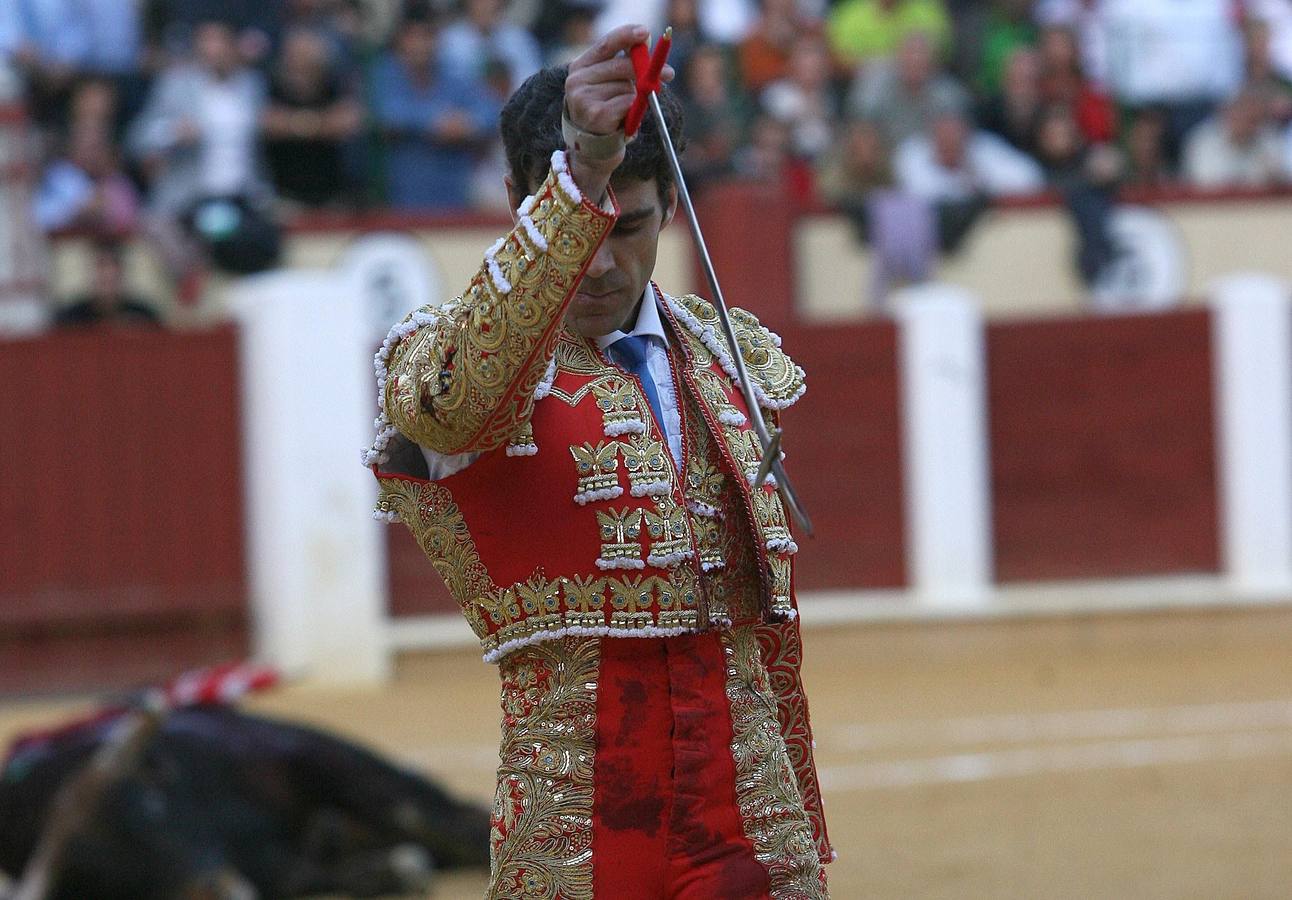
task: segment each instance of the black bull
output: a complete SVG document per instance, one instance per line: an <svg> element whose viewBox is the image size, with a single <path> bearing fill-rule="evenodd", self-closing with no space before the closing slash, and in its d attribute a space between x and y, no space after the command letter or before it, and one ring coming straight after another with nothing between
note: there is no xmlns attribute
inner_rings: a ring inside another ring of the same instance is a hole
<svg viewBox="0 0 1292 900"><path fill-rule="evenodd" d="M429 780L398 768L366 750L314 729L245 714L224 705L201 705L170 712L132 770L111 783L65 850L49 900L139 900L231 896L252 887L261 900L331 892L357 897L425 890L433 868L488 866L489 811L457 801ZM35 848L60 786L83 768L112 726L111 719L88 722L13 754L0 778L0 869L18 878Z"/></svg>

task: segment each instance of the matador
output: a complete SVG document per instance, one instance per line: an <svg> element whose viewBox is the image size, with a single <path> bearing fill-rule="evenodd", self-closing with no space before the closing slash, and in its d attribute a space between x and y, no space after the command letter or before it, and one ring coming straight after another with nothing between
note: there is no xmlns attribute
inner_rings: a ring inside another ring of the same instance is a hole
<svg viewBox="0 0 1292 900"><path fill-rule="evenodd" d="M828 897L823 865L830 857L800 671L801 645L793 583L795 540L773 484L754 485L762 455L713 306L697 296L670 296L651 281L660 232L676 211L677 193L655 122L648 119L635 139L626 143L620 128L635 91L625 50L648 35L625 25L565 67L541 70L514 92L500 116L516 225L491 247L462 297L417 310L393 329L375 360L382 413L366 460L380 479L378 515L405 523L445 582L501 677L502 733L491 837L490 898L741 900ZM747 312L732 309L738 345L764 414L772 421L804 393L804 373L781 349L779 339ZM681 143L680 104L666 89L660 97L670 135Z"/></svg>

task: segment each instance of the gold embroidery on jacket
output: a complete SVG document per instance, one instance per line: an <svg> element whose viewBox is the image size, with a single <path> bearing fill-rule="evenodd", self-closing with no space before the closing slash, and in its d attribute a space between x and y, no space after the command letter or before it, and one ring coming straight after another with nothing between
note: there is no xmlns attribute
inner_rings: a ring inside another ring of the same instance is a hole
<svg viewBox="0 0 1292 900"><path fill-rule="evenodd" d="M585 613L604 610L607 591L607 578L574 576L562 580L567 607L576 612Z"/></svg>
<svg viewBox="0 0 1292 900"><path fill-rule="evenodd" d="M609 582L612 609L620 613L635 614L650 609L654 596L654 578L641 576L626 576L620 579L614 579Z"/></svg>
<svg viewBox="0 0 1292 900"><path fill-rule="evenodd" d="M761 586L752 545L753 536L744 507L745 500L739 484L716 467L719 457L709 430L704 424L697 404L704 401L687 394L688 423L696 423L688 430L687 499L694 514L691 520L698 549L709 616L712 621L744 621L757 618L761 610L760 597Z"/></svg>
<svg viewBox="0 0 1292 900"><path fill-rule="evenodd" d="M645 567L641 560L642 547L640 542L642 510L637 508L597 510L596 514L602 542L601 553L598 563L610 568L626 567L631 568ZM634 563L638 565L615 565L615 563L625 564Z"/></svg>
<svg viewBox="0 0 1292 900"><path fill-rule="evenodd" d="M768 683L776 699L780 726L792 767L797 779L806 814L811 825L818 858L824 865L832 859L833 852L829 842L814 759L812 735L800 672L803 656L801 638L797 622L762 624L754 629L768 678Z"/></svg>
<svg viewBox="0 0 1292 900"><path fill-rule="evenodd" d="M570 451L575 460L578 475L576 501L586 503L590 499L611 499L622 494L618 478L618 443L613 441L608 443L600 442L594 445L587 441L581 446L571 446Z"/></svg>
<svg viewBox="0 0 1292 900"><path fill-rule="evenodd" d="M393 348L387 368L384 404L388 419L411 441L445 454L491 450L506 443L531 415L534 391L545 373L560 332L560 311L586 261L613 223L613 218L572 203L558 190L553 173L540 189L533 223L548 246L547 252L534 256L524 226L516 226L479 270L464 295L436 310L425 308L418 313L435 315L435 321L417 329Z"/></svg>
<svg viewBox="0 0 1292 900"><path fill-rule="evenodd" d="M763 537L769 547L788 544L790 540L790 532L786 522L784 509L779 497L775 492L762 489L754 489L752 495L755 514L763 532Z"/></svg>
<svg viewBox="0 0 1292 900"><path fill-rule="evenodd" d="M487 659L505 659L506 646L514 640L531 640L543 634L570 628L591 629L597 634L619 634L645 628L657 628L678 632L699 630L698 587L689 568L679 567L670 572L667 578L660 576L590 577L579 576L558 578L543 585L527 582L524 590L518 585L498 591L490 601L499 604L501 616L493 620L497 630L480 642ZM543 607L559 588L562 598L561 611L521 617L521 604L527 596L535 607ZM661 611L652 613L651 607L658 607Z"/></svg>
<svg viewBox="0 0 1292 900"><path fill-rule="evenodd" d="M789 557L782 554L770 554L769 563L771 578L771 612L777 616L784 617L789 616L793 609L791 598L791 575L792 565Z"/></svg>
<svg viewBox="0 0 1292 900"><path fill-rule="evenodd" d="M586 338L564 330L557 344L555 358L558 367L563 371L579 375L592 375L605 371L614 371L601 357Z"/></svg>
<svg viewBox="0 0 1292 900"><path fill-rule="evenodd" d="M693 519L693 527L697 545L699 549L699 558L703 571L707 572L725 565L725 560L721 540L721 521L716 517L706 517L698 516Z"/></svg>
<svg viewBox="0 0 1292 900"><path fill-rule="evenodd" d="M657 512L645 509L644 514L647 532L651 540L649 561L654 560L653 564L665 566L675 564L664 561L668 557L681 554L688 554L691 549L691 536L689 531L686 511L672 499L666 496L657 498Z"/></svg>
<svg viewBox="0 0 1292 900"><path fill-rule="evenodd" d="M379 510L396 513L407 524L415 539L445 583L476 635L485 638L487 629L482 613L484 609L475 599L493 595L497 589L490 579L462 515L448 490L432 482L418 482L395 478L384 478L380 480Z"/></svg>
<svg viewBox="0 0 1292 900"><path fill-rule="evenodd" d="M663 442L641 434L633 434L626 440L619 443L630 482L630 492L635 496L657 495L670 492L672 479L670 467L666 456Z"/></svg>
<svg viewBox="0 0 1292 900"><path fill-rule="evenodd" d="M596 398L597 405L603 414L604 430L607 435L612 436L629 433L644 433L646 429L640 410L634 383L620 376L616 376L597 380L591 384L591 389Z"/></svg>
<svg viewBox="0 0 1292 900"><path fill-rule="evenodd" d="M732 413L739 413L738 409L731 401L727 392L727 386L722 377L710 368L699 369L695 374L696 385L702 397L715 413L720 415L725 412Z"/></svg>
<svg viewBox="0 0 1292 900"><path fill-rule="evenodd" d="M721 634L727 665L727 692L733 729L732 752L737 774L737 799L745 835L753 845L755 857L768 870L771 900L820 900L827 897L820 863L798 785L780 729L777 705L771 690L752 627L741 627Z"/></svg>
<svg viewBox="0 0 1292 900"><path fill-rule="evenodd" d="M523 897L541 900L593 900L592 841L593 783L600 646L598 639L568 638L525 648L508 656L501 665L503 722L497 785L492 815L490 885L486 898L501 900Z"/></svg>
<svg viewBox="0 0 1292 900"><path fill-rule="evenodd" d="M561 609L560 581L547 581L535 575L527 581L516 585L515 589L524 613L531 616L558 613Z"/></svg>
<svg viewBox="0 0 1292 900"><path fill-rule="evenodd" d="M710 507L716 507L722 498L725 481L725 475L706 457L697 455L689 462L686 478L688 499L698 502Z"/></svg>
<svg viewBox="0 0 1292 900"><path fill-rule="evenodd" d="M769 400L778 405L789 405L803 393L805 381L803 370L778 346L778 339L749 312L739 308L730 308L730 316L740 352L750 376L759 386ZM718 315L712 304L695 295L674 298L704 326L711 327L724 347L726 342Z"/></svg>

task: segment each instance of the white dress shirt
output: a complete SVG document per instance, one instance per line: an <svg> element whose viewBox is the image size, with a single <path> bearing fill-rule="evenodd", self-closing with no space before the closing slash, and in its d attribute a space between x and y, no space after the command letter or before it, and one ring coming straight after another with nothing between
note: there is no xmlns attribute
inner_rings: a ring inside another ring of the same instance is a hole
<svg viewBox="0 0 1292 900"><path fill-rule="evenodd" d="M671 454L680 471L682 467L682 429L679 405L667 352L667 338L659 309L660 298L652 285L647 285L637 320L631 332L616 331L595 339L596 346L603 352L616 341L628 335L643 336L648 338L647 367L657 389L664 421L659 423L667 439ZM473 451L460 454L445 455L421 446L428 468L428 478L433 481L446 478L463 470L484 454Z"/></svg>

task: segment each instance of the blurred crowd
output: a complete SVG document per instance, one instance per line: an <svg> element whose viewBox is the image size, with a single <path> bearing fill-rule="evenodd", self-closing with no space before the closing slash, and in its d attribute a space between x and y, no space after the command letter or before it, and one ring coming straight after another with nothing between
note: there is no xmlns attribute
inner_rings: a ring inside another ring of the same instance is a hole
<svg viewBox="0 0 1292 900"><path fill-rule="evenodd" d="M301 209L379 207L423 211L505 209L497 114L510 91L542 65L568 62L607 28L630 20L674 28L673 62L691 136L685 162L696 188L727 177L764 181L806 204L829 203L845 210L881 255L879 279L918 279L934 254L953 250L983 209L998 197L1054 191L1067 203L1083 239L1076 265L1090 282L1112 257L1105 223L1120 186L1269 189L1292 181L1292 0L443 0L4 0L0 5L0 56L41 136L42 163L33 215L46 231L79 228L106 235L147 234L184 295L209 261L233 271L257 271L275 260L281 214Z"/></svg>

